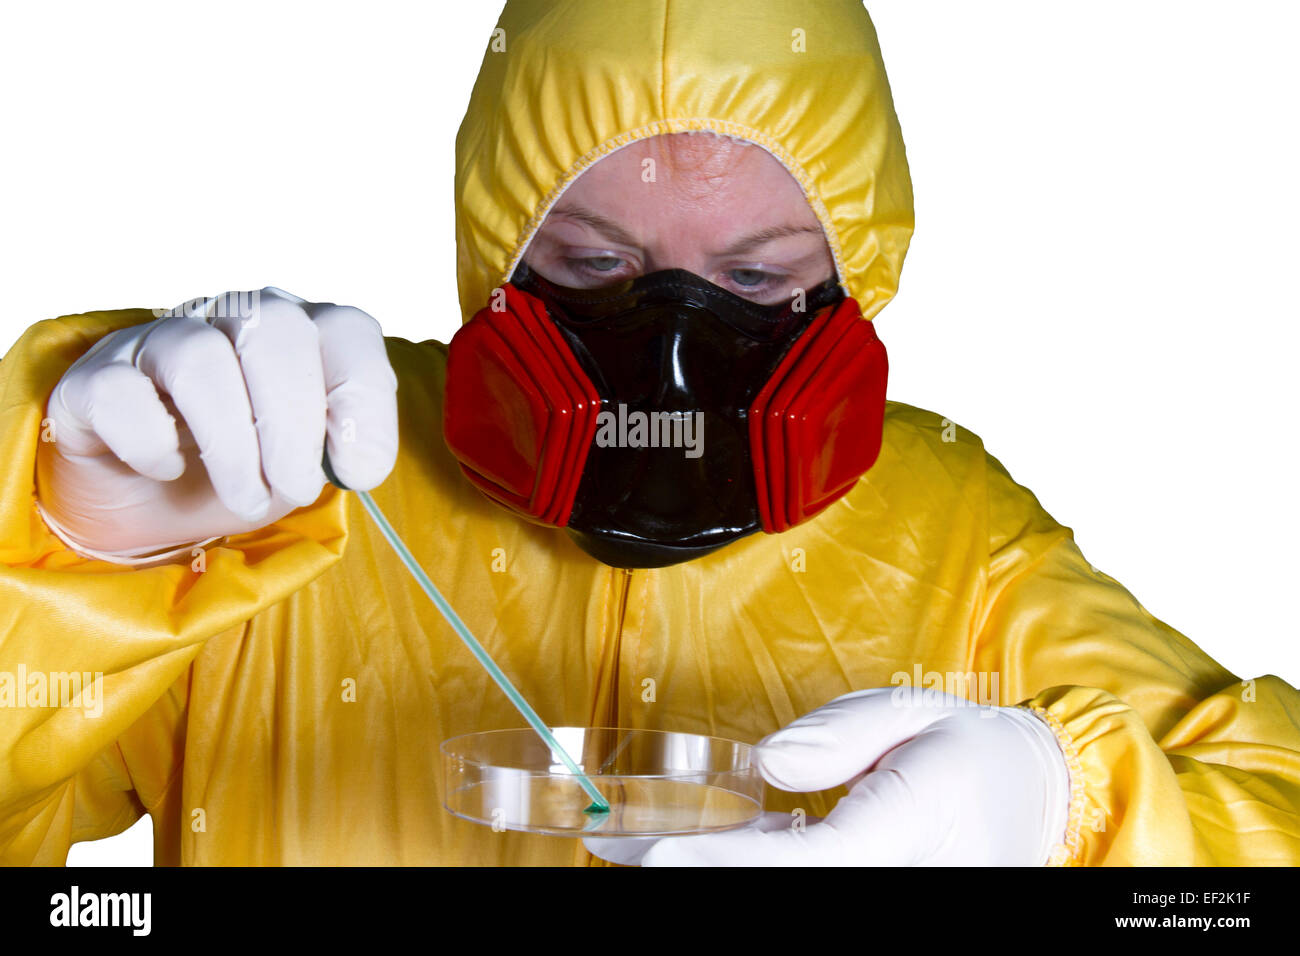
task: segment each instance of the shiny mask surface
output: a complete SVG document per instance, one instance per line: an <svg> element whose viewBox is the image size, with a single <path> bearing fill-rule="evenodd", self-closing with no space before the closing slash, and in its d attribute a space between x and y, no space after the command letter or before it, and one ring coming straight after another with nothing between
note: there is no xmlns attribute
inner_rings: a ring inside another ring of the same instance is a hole
<svg viewBox="0 0 1300 956"><path fill-rule="evenodd" d="M598 289L560 287L521 263L512 284L540 298L602 398L602 421L588 455L568 528L575 541L592 556L613 567L661 567L701 556L760 529L748 432L747 409L788 350L819 310L843 300L843 292L834 278L784 303L760 306L685 270L664 270Z"/></svg>

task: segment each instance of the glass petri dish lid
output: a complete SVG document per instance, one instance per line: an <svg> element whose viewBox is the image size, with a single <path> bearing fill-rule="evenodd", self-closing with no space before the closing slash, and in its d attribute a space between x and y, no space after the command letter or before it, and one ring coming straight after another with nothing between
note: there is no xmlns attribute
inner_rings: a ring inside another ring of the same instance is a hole
<svg viewBox="0 0 1300 956"><path fill-rule="evenodd" d="M592 800L562 759L530 728L485 731L451 738L441 744L444 806L453 815L491 828L561 836L638 837L685 835L737 829L755 822L762 813L764 780L751 759L752 745L718 737L647 729L551 727L555 738L610 805L609 813L588 813Z"/></svg>

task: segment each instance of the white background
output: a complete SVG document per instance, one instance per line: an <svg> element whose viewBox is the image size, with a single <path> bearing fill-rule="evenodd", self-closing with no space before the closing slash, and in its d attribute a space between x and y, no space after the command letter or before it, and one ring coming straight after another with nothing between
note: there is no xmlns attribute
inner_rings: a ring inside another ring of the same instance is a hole
<svg viewBox="0 0 1300 956"><path fill-rule="evenodd" d="M1300 684L1300 647L1293 611L1300 518L1295 502L1297 302L1300 142L1297 135L1300 11L1287 2L1246 2L876 0L872 5L915 177L917 230L898 299L876 320L891 357L891 397L940 412L971 429L1077 538L1087 557L1238 676L1273 673ZM389 335L446 340L459 324L454 272L452 168L455 136L499 3L8 4L0 16L0 187L2 191L0 349L38 319L96 309L167 306L220 291L278 285L309 299L354 304L377 316ZM72 863L150 861L148 818L121 837L73 848Z"/></svg>

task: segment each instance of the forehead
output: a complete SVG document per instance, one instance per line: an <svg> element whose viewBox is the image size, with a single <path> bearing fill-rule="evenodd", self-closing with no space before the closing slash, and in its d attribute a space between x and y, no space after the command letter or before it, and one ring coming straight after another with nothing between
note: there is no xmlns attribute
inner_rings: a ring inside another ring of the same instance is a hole
<svg viewBox="0 0 1300 956"><path fill-rule="evenodd" d="M577 205L626 222L651 222L662 219L725 214L747 222L781 219L816 224L817 219L797 181L775 157L758 145L706 131L662 135L640 140L609 154L584 171L566 190L552 210L555 214Z"/></svg>

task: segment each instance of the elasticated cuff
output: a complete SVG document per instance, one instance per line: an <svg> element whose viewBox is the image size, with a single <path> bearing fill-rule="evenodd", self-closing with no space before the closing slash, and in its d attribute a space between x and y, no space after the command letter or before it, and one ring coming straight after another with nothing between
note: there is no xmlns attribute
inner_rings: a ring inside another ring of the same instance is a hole
<svg viewBox="0 0 1300 956"><path fill-rule="evenodd" d="M202 541L198 541L163 550L154 549L149 551L131 550L120 552L111 552L92 549L76 541L37 501L36 509L47 528L68 548L81 556L110 563L141 568L152 567L170 563L179 557L189 558L195 548L205 549L224 540L225 536L215 536Z"/></svg>
<svg viewBox="0 0 1300 956"><path fill-rule="evenodd" d="M1081 828L1084 814L1085 794L1083 769L1075 743L1057 717L1041 706L1027 703L1020 706L1041 718L1052 731L1065 758L1070 784L1069 808L1064 838L1050 850L1046 866L1064 866L1079 863L1082 846Z"/></svg>

